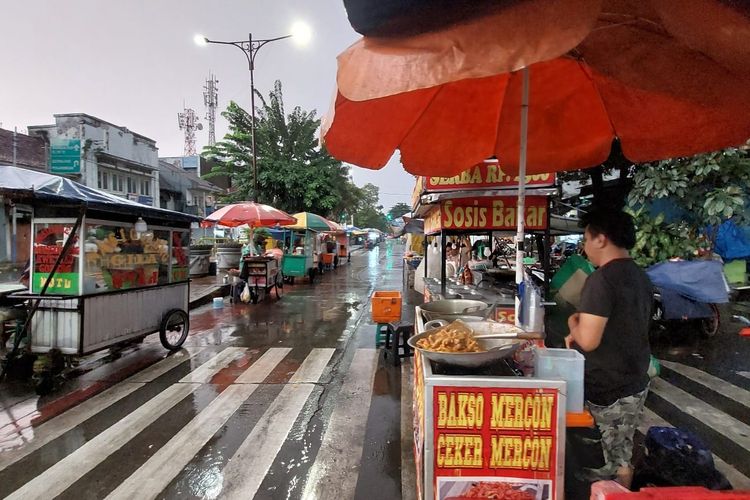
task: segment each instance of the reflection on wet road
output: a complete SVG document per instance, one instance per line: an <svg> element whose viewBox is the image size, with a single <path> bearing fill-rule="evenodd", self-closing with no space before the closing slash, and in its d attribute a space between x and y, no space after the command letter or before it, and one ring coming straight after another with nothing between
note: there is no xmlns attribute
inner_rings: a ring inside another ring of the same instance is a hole
<svg viewBox="0 0 750 500"><path fill-rule="evenodd" d="M375 344L375 326L370 323L369 297L374 289L400 290L402 246L388 244L355 254L350 264L326 273L318 283L285 286L283 297L251 305L225 303L224 309L203 308L191 313L191 334L184 350L167 357L155 338L69 383L64 397L42 399L23 393L0 394L0 497L19 498L258 498L413 499L415 491L411 438L411 364L397 368L386 362ZM686 330L655 341L655 354L664 361L661 378L654 382L641 432L651 425L678 425L692 430L710 444L718 467L737 488L750 488L750 364L750 341L727 330L714 339L698 339Z"/></svg>
<svg viewBox="0 0 750 500"><path fill-rule="evenodd" d="M374 343L374 325L369 323L369 296L374 289L401 289L400 261L404 248L390 243L354 255L350 264L326 273L318 283L287 285L280 301L274 298L255 305L236 304L217 309L206 307L191 313L191 334L182 351L165 358L152 338L122 359L85 375L80 386L110 380L106 390L61 414L45 420L7 418L0 435L0 495L14 498L252 498L355 497L365 484L376 483L394 499L401 495L400 399L401 369L386 365ZM17 411L31 414L38 401L29 399L8 404Z"/></svg>

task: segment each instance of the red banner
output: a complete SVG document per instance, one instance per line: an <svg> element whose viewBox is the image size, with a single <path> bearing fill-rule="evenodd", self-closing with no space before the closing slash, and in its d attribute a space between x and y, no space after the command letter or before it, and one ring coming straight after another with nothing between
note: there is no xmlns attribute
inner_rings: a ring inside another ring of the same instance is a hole
<svg viewBox="0 0 750 500"><path fill-rule="evenodd" d="M557 390L489 387L453 387L435 386L433 390L433 409L435 497L440 500L464 498L514 498L524 500L547 500L555 498L557 477L558 419L559 406Z"/></svg>
<svg viewBox="0 0 750 500"><path fill-rule="evenodd" d="M488 163L484 162L468 169L453 177L424 177L424 187L426 191L443 191L477 189L508 189L517 188L519 181L519 177L506 174L497 163ZM555 174L550 173L532 175L526 176L526 186L530 188L546 187L555 185Z"/></svg>
<svg viewBox="0 0 750 500"><path fill-rule="evenodd" d="M517 197L478 197L449 200L441 202L440 208L433 209L425 218L425 234L433 234L442 230L515 230L517 226ZM547 225L547 198L542 196L531 196L525 198L525 228L535 230L545 229Z"/></svg>

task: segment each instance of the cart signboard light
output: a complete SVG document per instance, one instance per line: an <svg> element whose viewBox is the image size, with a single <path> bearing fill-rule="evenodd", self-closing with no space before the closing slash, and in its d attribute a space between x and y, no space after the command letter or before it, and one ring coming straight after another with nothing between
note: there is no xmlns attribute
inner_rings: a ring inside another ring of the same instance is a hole
<svg viewBox="0 0 750 500"><path fill-rule="evenodd" d="M32 293L40 293L46 283L50 278L50 274L63 249L64 243L72 231L72 224L56 224L36 223L34 229L33 260L31 286ZM58 267L47 289L47 294L70 295L78 295L80 282L78 269L79 255L79 243L77 239Z"/></svg>
<svg viewBox="0 0 750 500"><path fill-rule="evenodd" d="M453 177L424 177L424 192L442 191L485 189L517 189L519 181L518 175L510 175L503 171L502 167L496 162L483 162L468 169ZM536 188L554 186L556 178L554 173L544 173L526 176L526 188Z"/></svg>
<svg viewBox="0 0 750 500"><path fill-rule="evenodd" d="M557 482L559 431L558 425L560 408L559 393L556 389L509 387L482 387L437 385L432 388L434 492L437 499L459 498L513 492L514 498L549 499L556 497Z"/></svg>
<svg viewBox="0 0 750 500"><path fill-rule="evenodd" d="M515 229L517 222L517 199L513 197L475 197L443 200L439 207L432 210L424 219L425 234L434 234L443 230L459 230L463 231L482 230L510 230ZM526 198L525 211L525 227L529 229L546 229L548 220L547 198L543 196L530 196Z"/></svg>

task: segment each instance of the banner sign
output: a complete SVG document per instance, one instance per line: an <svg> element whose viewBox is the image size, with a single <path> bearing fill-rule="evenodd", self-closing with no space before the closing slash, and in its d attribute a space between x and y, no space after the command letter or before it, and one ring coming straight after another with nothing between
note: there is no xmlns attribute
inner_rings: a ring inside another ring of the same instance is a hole
<svg viewBox="0 0 750 500"><path fill-rule="evenodd" d="M424 189L424 185L425 177L416 177L415 185L412 192L411 201L411 206L413 211L415 210L420 200L421 195Z"/></svg>
<svg viewBox="0 0 750 500"><path fill-rule="evenodd" d="M557 485L558 413L560 409L557 390L540 388L528 389L513 387L462 387L434 386L433 391L434 485L435 497L440 500L451 498L513 498L527 500L548 500L554 498Z"/></svg>
<svg viewBox="0 0 750 500"><path fill-rule="evenodd" d="M517 226L517 197L488 197L464 198L442 201L440 206L433 209L425 218L425 234L434 234L443 230L460 230L464 231L481 230L515 230ZM547 228L547 199L543 196L530 196L525 198L525 228L533 230L541 230Z"/></svg>
<svg viewBox="0 0 750 500"><path fill-rule="evenodd" d="M453 177L424 177L424 189L429 192L436 191L447 191L477 189L513 189L518 187L520 177L506 174L497 163L487 163L483 162L468 169ZM526 175L526 188L536 188L554 186L556 179L554 173Z"/></svg>

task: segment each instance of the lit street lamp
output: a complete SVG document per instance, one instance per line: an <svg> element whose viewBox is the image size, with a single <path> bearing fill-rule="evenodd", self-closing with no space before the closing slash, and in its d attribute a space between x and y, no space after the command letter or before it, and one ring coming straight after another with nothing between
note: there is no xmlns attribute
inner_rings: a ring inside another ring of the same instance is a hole
<svg viewBox="0 0 750 500"><path fill-rule="evenodd" d="M202 35L195 35L194 40L197 45L202 46L209 44L231 45L236 47L243 51L247 59L250 73L251 95L251 115L252 117L251 126L252 168L253 168L254 184L253 201L258 201L259 190L258 189L258 174L256 160L255 114L254 95L255 91L254 86L254 76L255 58L258 51L265 45L272 42L289 38L293 38L296 44L302 46L307 44L311 37L311 30L305 23L297 22L292 25L291 30L292 34L274 38L257 40L253 38L252 33L248 33L248 40L232 41L221 41L211 40Z"/></svg>

